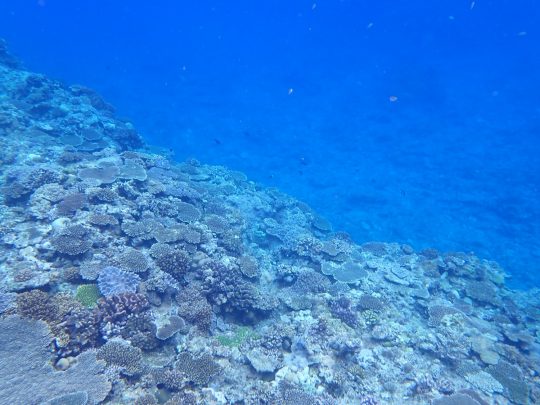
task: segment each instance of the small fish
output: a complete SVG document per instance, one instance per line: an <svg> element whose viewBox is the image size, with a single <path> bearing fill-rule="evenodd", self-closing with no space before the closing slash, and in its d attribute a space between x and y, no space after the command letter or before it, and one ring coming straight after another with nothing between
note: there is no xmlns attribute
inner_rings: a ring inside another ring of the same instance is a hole
<svg viewBox="0 0 540 405"><path fill-rule="evenodd" d="M288 95L292 95L294 93L294 89L293 88L289 88L288 91Z"/></svg>
<svg viewBox="0 0 540 405"><path fill-rule="evenodd" d="M373 27L374 23L372 22L370 22L366 27L366 29L371 29Z"/></svg>
<svg viewBox="0 0 540 405"><path fill-rule="evenodd" d="M317 7L317 3L313 3L312 6L312 8L310 9L315 10Z"/></svg>
<svg viewBox="0 0 540 405"><path fill-rule="evenodd" d="M470 10L471 10L475 7L475 3L477 2L473 1L470 3Z"/></svg>
<svg viewBox="0 0 540 405"><path fill-rule="evenodd" d="M390 95L392 96L389 96L389 101L392 102L396 102L398 101L398 97L394 95Z"/></svg>

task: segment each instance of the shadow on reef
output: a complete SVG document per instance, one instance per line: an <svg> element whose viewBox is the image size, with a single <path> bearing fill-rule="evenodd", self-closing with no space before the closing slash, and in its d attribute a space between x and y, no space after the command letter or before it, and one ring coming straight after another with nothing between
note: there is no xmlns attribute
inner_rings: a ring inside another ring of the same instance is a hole
<svg viewBox="0 0 540 405"><path fill-rule="evenodd" d="M458 404L533 403L540 399L538 343L540 300L538 292L513 292L504 286L504 271L495 263L462 253L417 252L405 245L372 242L357 246L345 233L332 231L331 225L304 204L272 189L265 189L226 168L203 165L193 160L178 164L150 151L130 123L116 119L112 108L94 92L80 86L69 87L22 69L0 42L0 134L2 186L0 284L0 393L3 403L46 404L158 404L222 403L227 404Z"/></svg>

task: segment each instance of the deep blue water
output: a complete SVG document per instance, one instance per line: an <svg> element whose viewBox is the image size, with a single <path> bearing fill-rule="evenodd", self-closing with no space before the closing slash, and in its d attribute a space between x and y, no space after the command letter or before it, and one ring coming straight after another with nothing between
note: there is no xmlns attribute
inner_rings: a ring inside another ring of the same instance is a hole
<svg viewBox="0 0 540 405"><path fill-rule="evenodd" d="M130 118L148 141L173 150L178 159L194 157L205 163L220 164L246 172L251 179L277 187L309 203L339 229L349 232L357 241L376 240L406 242L417 248L473 251L483 257L499 261L513 276L515 286L540 285L540 5L536 0L368 1L354 0L288 1L141 1L3 0L0 4L0 36L7 39L13 52L24 60L27 67L69 83L80 83L96 89L125 116Z"/></svg>

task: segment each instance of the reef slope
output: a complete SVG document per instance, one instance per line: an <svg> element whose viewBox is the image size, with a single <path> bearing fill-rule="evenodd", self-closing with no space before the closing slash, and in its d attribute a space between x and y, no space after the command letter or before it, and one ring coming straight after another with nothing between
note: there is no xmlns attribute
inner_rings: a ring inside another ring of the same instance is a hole
<svg viewBox="0 0 540 405"><path fill-rule="evenodd" d="M357 245L345 233L333 231L331 225L304 204L274 189L262 188L238 172L193 161L177 163L151 151L130 123L117 118L112 107L93 91L80 86L68 86L23 69L0 42L0 168L2 187L0 234L0 333L3 343L0 349L0 404L157 404L219 403L224 404L534 404L540 399L538 345L540 301L538 291L512 291L504 286L505 274L497 264L465 253L416 252L407 245L374 242Z"/></svg>

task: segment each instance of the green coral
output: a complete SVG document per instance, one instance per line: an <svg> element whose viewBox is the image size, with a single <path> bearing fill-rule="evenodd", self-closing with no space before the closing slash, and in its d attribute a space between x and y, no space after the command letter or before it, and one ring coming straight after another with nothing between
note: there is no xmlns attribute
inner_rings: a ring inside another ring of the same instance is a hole
<svg viewBox="0 0 540 405"><path fill-rule="evenodd" d="M258 339L257 335L251 328L247 327L240 327L236 329L233 335L220 335L216 337L217 340L221 345L229 347L237 347L249 339Z"/></svg>
<svg viewBox="0 0 540 405"><path fill-rule="evenodd" d="M87 284L85 285L80 285L77 289L76 296L75 294L75 299L79 301L83 305L87 307L94 307L97 303L97 301L101 296L97 285L93 284Z"/></svg>

